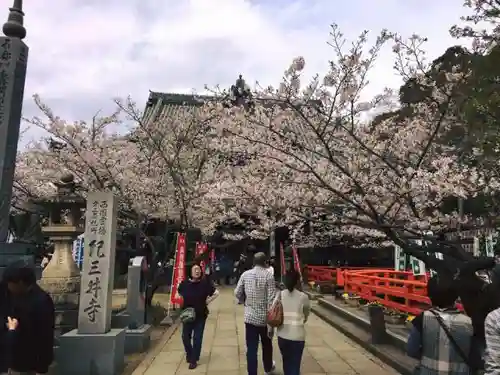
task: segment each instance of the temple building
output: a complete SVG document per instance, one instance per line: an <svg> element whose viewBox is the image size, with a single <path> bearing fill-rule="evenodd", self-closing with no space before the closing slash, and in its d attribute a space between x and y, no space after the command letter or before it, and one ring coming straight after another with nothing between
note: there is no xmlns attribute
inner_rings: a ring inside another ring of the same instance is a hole
<svg viewBox="0 0 500 375"><path fill-rule="evenodd" d="M204 95L183 94L154 92L151 90L144 111L144 120L147 122L170 117L180 108L193 107L198 107L203 105L205 101L212 99L212 96ZM227 95L227 99L234 105L249 105L252 99L252 94L250 88L240 74L239 77L231 87Z"/></svg>
<svg viewBox="0 0 500 375"><path fill-rule="evenodd" d="M310 247L300 249L302 259L304 263L319 264L335 264L356 266L373 265L388 267L393 264L392 255L392 248L375 248L371 247L361 248L353 248L354 243L340 243L333 242L327 247ZM201 107L205 101L211 100L213 96L201 95L156 92L150 91L144 111L144 119L146 123L160 120L175 116L176 111L183 111L189 108ZM240 233L245 228L231 223L221 223L219 230L212 238L211 243L213 247L236 256L250 243L251 248L263 250L269 247L269 240L258 240L246 241L244 245L239 241L228 241L223 238L222 233ZM227 98L230 105L243 105L250 108L254 101L263 101L252 97L251 89L240 75L227 94ZM275 249L279 249L280 243L290 243L289 232L286 227L275 229ZM253 219L251 213L242 213L243 216Z"/></svg>

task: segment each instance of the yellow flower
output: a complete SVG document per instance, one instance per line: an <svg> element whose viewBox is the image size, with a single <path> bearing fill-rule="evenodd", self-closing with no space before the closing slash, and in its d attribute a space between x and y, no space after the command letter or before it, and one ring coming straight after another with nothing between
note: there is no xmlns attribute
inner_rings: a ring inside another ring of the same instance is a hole
<svg viewBox="0 0 500 375"><path fill-rule="evenodd" d="M342 296L344 299L349 299L349 294L347 293L343 293Z"/></svg>
<svg viewBox="0 0 500 375"><path fill-rule="evenodd" d="M406 319L406 322L412 322L415 317L415 316L409 314Z"/></svg>

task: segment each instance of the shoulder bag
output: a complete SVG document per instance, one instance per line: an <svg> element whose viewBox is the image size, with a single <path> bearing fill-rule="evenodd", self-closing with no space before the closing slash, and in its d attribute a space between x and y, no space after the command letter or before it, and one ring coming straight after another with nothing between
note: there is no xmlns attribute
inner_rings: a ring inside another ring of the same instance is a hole
<svg viewBox="0 0 500 375"><path fill-rule="evenodd" d="M283 323L284 320L283 307L281 300L282 295L280 294L283 292L279 291L277 296L268 312L267 317L267 324L271 327L275 328L280 327Z"/></svg>
<svg viewBox="0 0 500 375"><path fill-rule="evenodd" d="M181 322L184 323L188 323L193 322L196 318L196 314L195 309L191 307L186 307L188 308L183 309L179 317Z"/></svg>

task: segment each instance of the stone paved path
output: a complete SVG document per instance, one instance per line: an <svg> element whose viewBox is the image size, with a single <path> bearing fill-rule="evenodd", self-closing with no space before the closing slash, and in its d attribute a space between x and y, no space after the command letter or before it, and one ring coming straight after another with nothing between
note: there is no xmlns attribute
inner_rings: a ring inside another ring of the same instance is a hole
<svg viewBox="0 0 500 375"><path fill-rule="evenodd" d="M244 337L243 307L234 303L233 293L232 289L222 289L220 297L210 305L211 312L206 325L201 359L198 368L194 370L188 370L181 340L181 332L179 328L164 346L148 368L140 375L185 375L189 374L222 375L246 375L246 363ZM383 364L377 359L317 317L312 314L307 324L306 350L304 352L302 363L302 375L353 375L357 374L368 375L396 375L396 371ZM274 358L276 362L277 374L282 374L281 368L281 356L274 338ZM259 375L264 373L261 367ZM258 363L262 366L260 358Z"/></svg>

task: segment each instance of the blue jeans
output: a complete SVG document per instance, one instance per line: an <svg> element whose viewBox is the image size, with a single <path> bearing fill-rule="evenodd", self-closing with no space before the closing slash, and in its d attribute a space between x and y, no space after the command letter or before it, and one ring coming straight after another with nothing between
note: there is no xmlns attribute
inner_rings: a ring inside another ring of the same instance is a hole
<svg viewBox="0 0 500 375"><path fill-rule="evenodd" d="M298 341L290 340L278 337L278 344L280 351L282 355L283 369L284 375L300 375L301 360L305 344L305 341Z"/></svg>
<svg viewBox="0 0 500 375"><path fill-rule="evenodd" d="M245 337L247 349L246 358L247 356L247 369L248 375L258 375L258 354L259 338L262 345L262 356L265 372L271 372L273 365L273 355L272 340L268 337L267 330L267 326L256 326L251 324L245 323Z"/></svg>
<svg viewBox="0 0 500 375"><path fill-rule="evenodd" d="M195 321L183 324L182 335L182 339L186 354L186 358L189 363L194 363L199 361L200 357L206 318L201 319L196 319Z"/></svg>

